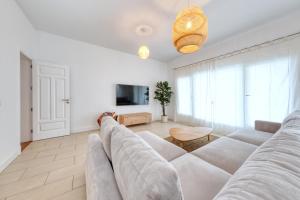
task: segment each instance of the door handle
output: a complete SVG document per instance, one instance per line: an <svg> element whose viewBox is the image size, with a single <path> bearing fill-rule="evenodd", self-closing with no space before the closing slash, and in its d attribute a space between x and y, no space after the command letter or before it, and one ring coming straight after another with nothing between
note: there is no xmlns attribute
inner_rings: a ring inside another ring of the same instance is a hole
<svg viewBox="0 0 300 200"><path fill-rule="evenodd" d="M62 99L62 101L68 104L70 103L70 99Z"/></svg>

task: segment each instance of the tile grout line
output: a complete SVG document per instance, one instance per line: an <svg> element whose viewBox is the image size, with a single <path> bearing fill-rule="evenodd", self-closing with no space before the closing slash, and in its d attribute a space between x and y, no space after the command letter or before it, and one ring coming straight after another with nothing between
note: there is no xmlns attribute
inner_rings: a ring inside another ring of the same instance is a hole
<svg viewBox="0 0 300 200"><path fill-rule="evenodd" d="M41 187L45 185L44 184L42 185L37 186L25 191L15 193L11 195L5 197L5 199L15 196L19 195L26 192L26 193ZM22 179L25 180L27 179ZM34 175L33 177L35 177ZM30 178L32 178L31 176Z"/></svg>
<svg viewBox="0 0 300 200"><path fill-rule="evenodd" d="M71 191L67 191L58 195L48 199L48 200L52 200L62 196L69 193L73 191L73 189L69 190Z"/></svg>
<svg viewBox="0 0 300 200"><path fill-rule="evenodd" d="M49 198L49 200L54 199L60 196L62 196L68 193L73 191L73 186L74 176L72 176L72 181L71 190L64 192L58 195L54 196L51 198Z"/></svg>
<svg viewBox="0 0 300 200"><path fill-rule="evenodd" d="M23 177L20 179L22 180L31 178L37 176L44 174L49 173L49 174L53 171L59 170L64 168L64 166L60 166L60 167L53 169L49 171L40 172L40 173L26 177L24 179L24 174ZM72 163L70 166L74 165L74 159ZM26 167L26 171L30 169L31 167L27 168ZM56 161L54 162L59 162L63 160L58 160L60 161ZM51 162L50 162L46 164L51 164ZM69 159L68 157L67 159Z"/></svg>
<svg viewBox="0 0 300 200"><path fill-rule="evenodd" d="M19 178L18 181L22 180L25 174L28 169L27 167Z"/></svg>
<svg viewBox="0 0 300 200"><path fill-rule="evenodd" d="M73 156L73 164L76 165L76 156Z"/></svg>
<svg viewBox="0 0 300 200"><path fill-rule="evenodd" d="M73 175L72 182L72 191L74 187L75 175Z"/></svg>
<svg viewBox="0 0 300 200"><path fill-rule="evenodd" d="M36 165L24 167L24 168L17 169L6 173L6 174L16 172L21 170L28 169L30 168L39 166L51 163L52 162L48 162L46 163L36 163ZM18 165L21 165L25 163L25 162L29 162L28 163L36 161L36 159L31 159L33 160L22 161L24 162L16 163L11 165L10 164L8 168L7 166L7 170L10 166ZM55 155L50 155L48 156L42 157L40 158L36 158L38 159L42 159L40 160L45 159L46 159L46 158L54 156Z"/></svg>
<svg viewBox="0 0 300 200"><path fill-rule="evenodd" d="M53 162L56 161L57 155L58 154L55 154L53 160L52 159Z"/></svg>
<svg viewBox="0 0 300 200"><path fill-rule="evenodd" d="M49 175L50 177L50 172L47 172L47 176L45 180L43 185L47 185L46 184L48 180Z"/></svg>
<svg viewBox="0 0 300 200"><path fill-rule="evenodd" d="M28 167L26 168L25 169L23 173L20 177L18 181L23 180L26 172L27 172L29 168Z"/></svg>

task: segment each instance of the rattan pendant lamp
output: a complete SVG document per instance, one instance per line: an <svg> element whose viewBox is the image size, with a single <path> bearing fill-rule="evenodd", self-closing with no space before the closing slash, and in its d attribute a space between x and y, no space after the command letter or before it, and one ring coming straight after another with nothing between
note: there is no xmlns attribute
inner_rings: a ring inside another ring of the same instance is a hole
<svg viewBox="0 0 300 200"><path fill-rule="evenodd" d="M189 0L188 7L179 12L173 25L173 42L178 52L185 54L194 52L200 49L205 42L207 38L208 34L208 23L207 18L201 8L196 6L191 6Z"/></svg>

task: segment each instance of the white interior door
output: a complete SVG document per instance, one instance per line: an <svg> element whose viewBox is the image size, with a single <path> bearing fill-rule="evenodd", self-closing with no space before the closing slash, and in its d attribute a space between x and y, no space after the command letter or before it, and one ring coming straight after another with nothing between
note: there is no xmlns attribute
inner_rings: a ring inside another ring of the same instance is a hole
<svg viewBox="0 0 300 200"><path fill-rule="evenodd" d="M69 68L66 66L62 66L50 64L35 62L33 65L33 140L37 140L61 136L68 135L70 134L70 99L69 76Z"/></svg>

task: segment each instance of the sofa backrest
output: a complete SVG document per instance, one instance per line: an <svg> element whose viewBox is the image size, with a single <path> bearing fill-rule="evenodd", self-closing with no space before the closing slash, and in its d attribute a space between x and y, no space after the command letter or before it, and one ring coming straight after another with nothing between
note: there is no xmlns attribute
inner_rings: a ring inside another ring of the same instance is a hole
<svg viewBox="0 0 300 200"><path fill-rule="evenodd" d="M121 194L124 200L181 200L183 199L181 187L178 175L176 169L166 160L162 157L149 145L145 141L130 130L123 126L119 126L114 128L112 135L111 146L112 160L115 177Z"/></svg>
<svg viewBox="0 0 300 200"><path fill-rule="evenodd" d="M273 200L283 200L281 199L290 200L300 199L300 121L299 113L291 113L284 121L280 130L270 139L262 145L252 154L232 177L214 199L216 200L239 199L252 200L256 199Z"/></svg>
<svg viewBox="0 0 300 200"><path fill-rule="evenodd" d="M106 116L102 118L100 132L100 136L102 140L104 149L110 161L111 161L111 137L112 129L117 126L120 125L110 116Z"/></svg>
<svg viewBox="0 0 300 200"><path fill-rule="evenodd" d="M114 175L114 173L108 158L104 150L102 142L98 134L94 134L89 136L88 141L88 149L86 163L86 168L85 172L86 180L86 186L87 200L122 200Z"/></svg>
<svg viewBox="0 0 300 200"><path fill-rule="evenodd" d="M86 167L86 177L87 199L90 200L128 200L141 199L145 200L149 199L162 200L182 200L182 193L179 178L175 169L171 164L160 155L148 144L140 137L125 127L118 124L110 117L106 117L102 119L102 125L100 135L103 140L100 139L99 135L93 135L89 136L88 145L88 149Z"/></svg>

